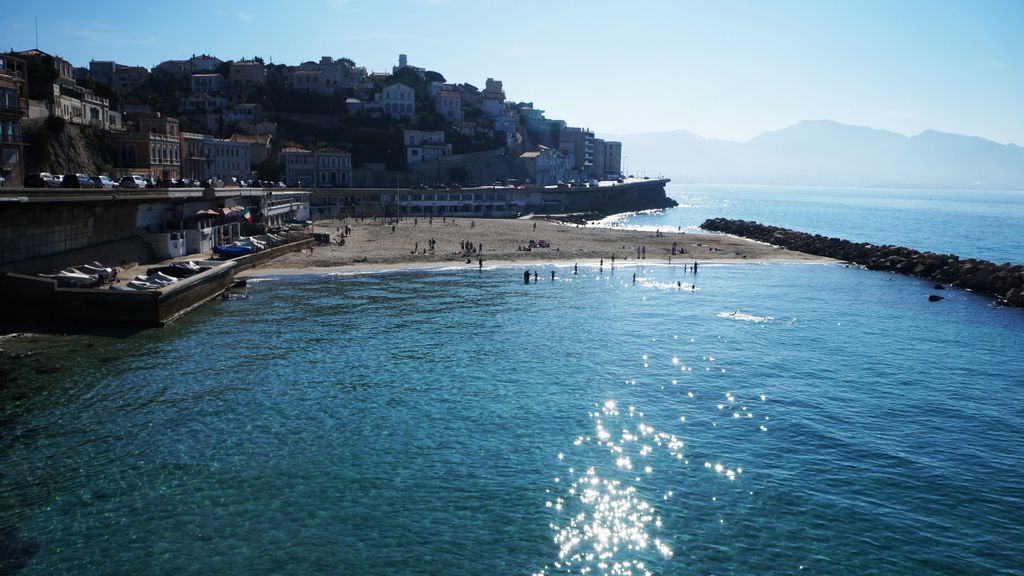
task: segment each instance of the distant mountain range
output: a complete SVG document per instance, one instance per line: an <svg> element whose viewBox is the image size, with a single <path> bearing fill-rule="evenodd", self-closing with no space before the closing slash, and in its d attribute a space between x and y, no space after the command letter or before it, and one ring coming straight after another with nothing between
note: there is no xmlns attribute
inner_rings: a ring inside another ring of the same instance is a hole
<svg viewBox="0 0 1024 576"><path fill-rule="evenodd" d="M662 174L680 182L886 187L1024 189L1024 148L1013 144L1005 145L984 139L929 130L910 137L888 131L821 120L801 122L781 130L763 133L747 142L736 142L704 138L686 130L607 137L623 142L624 169L635 175L645 171L648 176Z"/></svg>

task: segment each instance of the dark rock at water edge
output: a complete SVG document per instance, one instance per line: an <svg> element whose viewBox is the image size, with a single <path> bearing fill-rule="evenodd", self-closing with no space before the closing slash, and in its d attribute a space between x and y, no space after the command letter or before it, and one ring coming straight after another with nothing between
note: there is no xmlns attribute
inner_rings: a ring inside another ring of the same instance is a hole
<svg viewBox="0 0 1024 576"><path fill-rule="evenodd" d="M12 575L28 566L29 561L39 552L41 546L38 542L30 540L20 540L16 528L12 527L0 528L0 576L8 576Z"/></svg>
<svg viewBox="0 0 1024 576"><path fill-rule="evenodd" d="M957 255L923 252L900 246L850 242L842 239L800 232L750 221L717 218L706 220L700 227L705 230L722 232L756 240L796 251L852 262L873 270L889 271L919 277L940 284L946 284L994 297L1001 306L1024 307L1024 265L1007 263L999 264L977 259L960 259Z"/></svg>

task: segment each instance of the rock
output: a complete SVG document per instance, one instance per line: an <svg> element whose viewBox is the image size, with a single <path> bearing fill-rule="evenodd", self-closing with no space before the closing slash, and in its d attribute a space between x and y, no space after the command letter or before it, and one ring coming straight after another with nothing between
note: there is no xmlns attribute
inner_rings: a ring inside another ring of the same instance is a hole
<svg viewBox="0 0 1024 576"><path fill-rule="evenodd" d="M1008 306L1024 307L1024 265L1005 263L997 265L991 262L972 258L961 260L958 256L950 254L923 253L909 248L891 245L878 246L868 243L852 243L846 240L804 233L750 221L713 218L700 225L702 229L727 233L769 243L781 249L789 249L854 263L871 270L886 271L921 277L933 281L935 290L944 290L944 283L991 296Z"/></svg>
<svg viewBox="0 0 1024 576"><path fill-rule="evenodd" d="M928 296L928 300L931 302L935 302L939 301L944 300L944 297L938 295L932 294Z"/></svg>
<svg viewBox="0 0 1024 576"><path fill-rule="evenodd" d="M40 546L39 542L28 540L19 540L16 527L0 528L0 575L11 575L27 567L30 560L39 552Z"/></svg>

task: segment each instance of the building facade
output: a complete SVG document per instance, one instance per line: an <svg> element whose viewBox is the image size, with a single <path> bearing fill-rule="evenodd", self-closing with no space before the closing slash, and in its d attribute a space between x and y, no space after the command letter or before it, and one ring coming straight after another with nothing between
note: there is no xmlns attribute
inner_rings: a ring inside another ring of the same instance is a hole
<svg viewBox="0 0 1024 576"><path fill-rule="evenodd" d="M177 118L163 117L158 113L150 113L125 114L125 130L112 133L112 139L118 150L118 155L116 169L119 175L138 175L154 179L167 178L179 178L181 169L181 143Z"/></svg>
<svg viewBox="0 0 1024 576"><path fill-rule="evenodd" d="M434 103L435 111L442 116L449 122L456 122L464 120L464 115L462 109L462 100L459 92L452 90L445 90L437 93L434 97Z"/></svg>
<svg viewBox="0 0 1024 576"><path fill-rule="evenodd" d="M208 178L206 167L206 158L203 149L203 145L204 141L207 137L201 134L185 132L180 132L180 152L181 164L180 177L187 178L196 181L200 181Z"/></svg>
<svg viewBox="0 0 1024 576"><path fill-rule="evenodd" d="M351 154L347 151L332 147L319 149L314 152L315 180L317 187L336 188L346 188L351 186Z"/></svg>
<svg viewBox="0 0 1024 576"><path fill-rule="evenodd" d="M401 83L395 83L385 87L380 93L375 95L375 101L381 108L385 114L393 118L410 118L414 116L415 112L415 90L412 88Z"/></svg>
<svg viewBox="0 0 1024 576"><path fill-rule="evenodd" d="M285 183L290 186L303 187L311 187L315 181L315 170L313 153L309 150L297 147L288 147L281 150L279 154L280 161L284 167L285 175Z"/></svg>
<svg viewBox="0 0 1024 576"><path fill-rule="evenodd" d="M224 77L217 73L197 73L190 76L191 91L194 93L202 93L213 94L222 90L224 85Z"/></svg>
<svg viewBox="0 0 1024 576"><path fill-rule="evenodd" d="M217 139L208 136L203 138L202 153L206 160L207 178L218 178L225 181L231 178L235 178L247 180L250 174L251 166L249 145L247 143L228 140Z"/></svg>
<svg viewBox="0 0 1024 576"><path fill-rule="evenodd" d="M230 140L247 144L250 149L250 161L252 166L262 163L269 158L272 150L271 145L272 135L268 133L257 134L253 135L236 133L231 136Z"/></svg>
<svg viewBox="0 0 1024 576"><path fill-rule="evenodd" d="M250 88L264 85L266 82L266 72L263 63L255 60L242 60L240 61L231 62L229 75L231 87L240 88Z"/></svg>
<svg viewBox="0 0 1024 576"><path fill-rule="evenodd" d="M120 94L126 94L132 91L139 86L149 78L150 74L146 68L139 66L116 66L113 76L113 80L111 87Z"/></svg>
<svg viewBox="0 0 1024 576"><path fill-rule="evenodd" d="M24 145L20 121L28 115L27 64L25 60L12 56L0 54L0 175L5 179L8 186L22 186L24 179Z"/></svg>
<svg viewBox="0 0 1024 576"><path fill-rule="evenodd" d="M410 168L421 162L452 155L452 145L445 143L445 135L443 131L432 131L404 130L403 135L406 151L407 166Z"/></svg>

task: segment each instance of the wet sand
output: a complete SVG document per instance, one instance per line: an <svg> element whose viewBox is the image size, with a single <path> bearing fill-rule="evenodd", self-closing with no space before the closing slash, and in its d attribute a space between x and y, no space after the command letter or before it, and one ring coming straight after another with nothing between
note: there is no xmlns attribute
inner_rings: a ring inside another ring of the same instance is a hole
<svg viewBox="0 0 1024 576"><path fill-rule="evenodd" d="M307 250L281 256L264 266L245 273L249 276L270 273L297 273L347 271L357 272L394 269L463 266L478 267L481 257L485 267L500 265L533 265L546 262L563 263L597 264L603 259L605 264L637 262L637 246L642 247L639 261L652 264L717 261L722 262L830 262L834 260L784 249L728 235L685 233L665 230L660 233L576 225L547 220L445 218L423 219L407 218L393 225L381 220L316 221L312 231L329 234L333 240L347 224L352 231L343 244L316 245L311 253ZM526 249L532 241L546 241L551 247ZM464 251L462 242L471 243L475 250ZM432 254L429 248L431 238L436 243ZM672 256L672 246L675 241L678 252Z"/></svg>

